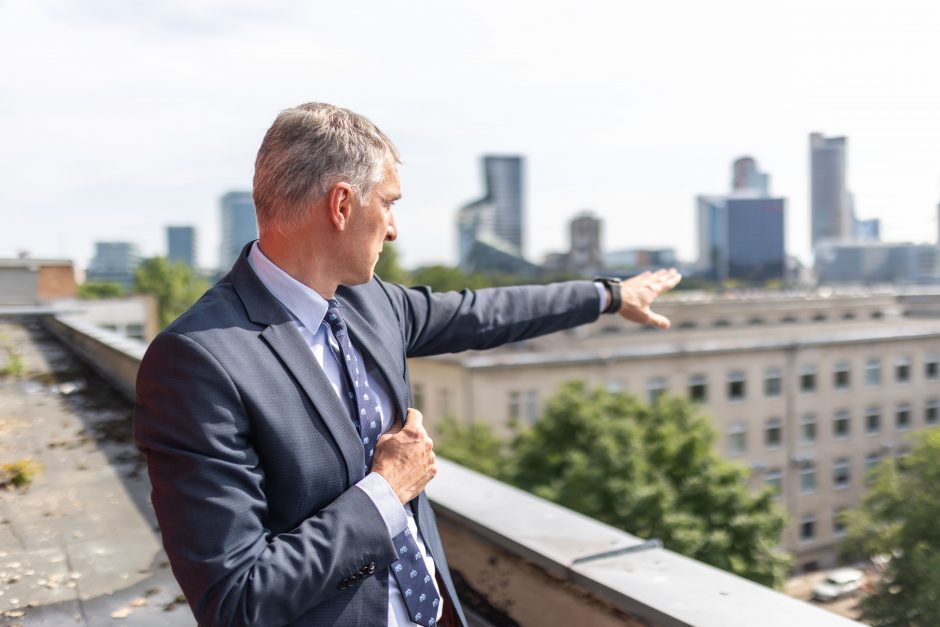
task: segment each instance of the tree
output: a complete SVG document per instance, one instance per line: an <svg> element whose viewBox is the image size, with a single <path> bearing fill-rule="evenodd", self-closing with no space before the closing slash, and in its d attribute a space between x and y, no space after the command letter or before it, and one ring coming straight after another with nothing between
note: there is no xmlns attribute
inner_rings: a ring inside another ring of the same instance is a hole
<svg viewBox="0 0 940 627"><path fill-rule="evenodd" d="M78 295L80 299L93 300L97 299L118 298L124 295L124 290L120 284L111 282L93 282L86 282L78 286Z"/></svg>
<svg viewBox="0 0 940 627"><path fill-rule="evenodd" d="M435 453L463 466L501 480L511 480L513 474L508 467L507 442L495 435L489 425L484 423L462 424L452 417L447 417L436 423L430 429L435 441Z"/></svg>
<svg viewBox="0 0 940 627"><path fill-rule="evenodd" d="M652 407L626 395L586 389L583 383L566 384L549 402L542 418L530 429L516 435L507 464L510 481L523 489L641 537L661 539L667 548L766 585L780 587L790 563L790 556L776 547L787 520L768 489L752 495L746 487L747 470L722 460L714 450L715 433L706 418L694 412L690 404L679 398L662 398ZM455 454L448 447L444 457Z"/></svg>
<svg viewBox="0 0 940 627"><path fill-rule="evenodd" d="M386 242L375 268L375 274L379 275L383 280L392 283L406 284L409 280L408 272L403 269L400 265L397 249L389 242Z"/></svg>
<svg viewBox="0 0 940 627"><path fill-rule="evenodd" d="M446 291L461 290L465 288L475 289L486 285L479 276L474 275L470 276L466 275L459 268L443 265L432 265L417 269L412 274L412 282L417 285L428 285L435 291Z"/></svg>
<svg viewBox="0 0 940 627"><path fill-rule="evenodd" d="M180 262L171 263L162 257L154 257L143 261L135 273L135 292L153 294L157 300L158 322L161 328L166 326L187 309L207 290L208 284L206 280L195 275L191 268Z"/></svg>
<svg viewBox="0 0 940 627"><path fill-rule="evenodd" d="M924 627L940 625L940 497L937 491L940 480L940 430L932 429L920 434L911 453L900 460L885 459L873 473L874 483L859 507L846 513L847 537L842 549L844 557L860 557L890 556L871 595L861 601L863 620L877 627Z"/></svg>

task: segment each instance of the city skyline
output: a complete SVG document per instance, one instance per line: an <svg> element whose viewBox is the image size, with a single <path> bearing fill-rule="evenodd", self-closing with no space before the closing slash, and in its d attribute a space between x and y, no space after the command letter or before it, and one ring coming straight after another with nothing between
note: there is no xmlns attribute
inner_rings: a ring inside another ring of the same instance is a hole
<svg viewBox="0 0 940 627"><path fill-rule="evenodd" d="M859 218L881 217L883 241L933 241L940 195L940 90L927 79L940 50L934 34L940 24L940 7L910 0L887 7L862 2L850 7L798 2L785 6L734 1L717 8L690 3L632 8L590 1L576 8L522 3L508 7L486 2L445 7L419 2L404 11L377 3L364 5L355 39L339 35L329 25L353 16L342 6L300 7L284 2L173 2L144 7L100 0L78 6L0 0L0 52L19 61L0 70L0 170L7 176L0 198L8 228L0 238L0 256L26 249L36 256L67 257L86 268L96 241L135 240L145 256L162 254L165 224L191 223L200 234L199 265L213 266L219 247L218 199L228 190L250 189L254 155L264 130L280 109L314 98L333 102L370 116L397 144L405 160L401 173L404 197L397 212L402 262L409 267L434 262L457 263L453 216L460 205L479 195L478 159L485 154L523 154L527 160L526 256L535 262L566 245L568 219L586 208L605 221L604 248L674 247L683 261L695 257L695 196L725 190L728 164L741 155L753 155L773 177L773 195L788 198L786 250L807 260L810 236L808 134L814 132L850 138L848 182Z"/></svg>

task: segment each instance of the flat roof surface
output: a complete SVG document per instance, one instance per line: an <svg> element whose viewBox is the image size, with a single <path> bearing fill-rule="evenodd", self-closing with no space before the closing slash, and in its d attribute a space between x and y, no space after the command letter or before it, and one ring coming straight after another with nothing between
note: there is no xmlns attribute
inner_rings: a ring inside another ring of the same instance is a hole
<svg viewBox="0 0 940 627"><path fill-rule="evenodd" d="M0 321L0 370L7 364L9 350L19 353L24 372L21 377L0 376L0 465L26 460L41 469L28 487L0 489L0 625L99 625L119 621L124 625L147 626L194 625L194 620L169 569L149 502L150 486L143 460L131 441L131 404L84 366L37 324Z"/></svg>

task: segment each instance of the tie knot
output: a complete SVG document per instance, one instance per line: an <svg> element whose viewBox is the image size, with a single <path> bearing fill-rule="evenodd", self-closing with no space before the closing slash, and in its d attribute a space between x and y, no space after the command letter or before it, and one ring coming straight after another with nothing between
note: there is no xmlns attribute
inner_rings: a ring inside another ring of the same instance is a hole
<svg viewBox="0 0 940 627"><path fill-rule="evenodd" d="M343 333L345 333L345 323L340 313L339 304L335 299L330 299L328 302L328 307L325 320L331 328L335 335L339 336Z"/></svg>

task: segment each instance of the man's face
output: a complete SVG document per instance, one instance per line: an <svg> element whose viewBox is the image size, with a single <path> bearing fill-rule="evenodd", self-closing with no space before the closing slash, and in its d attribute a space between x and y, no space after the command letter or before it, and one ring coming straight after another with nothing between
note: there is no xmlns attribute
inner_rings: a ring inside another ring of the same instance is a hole
<svg viewBox="0 0 940 627"><path fill-rule="evenodd" d="M342 282L347 285L361 284L370 281L385 241L394 241L397 237L397 229L392 210L393 205L401 196L399 179L395 165L387 165L383 179L373 188L369 204L359 204L358 200L354 200L348 226L347 243L348 277Z"/></svg>

